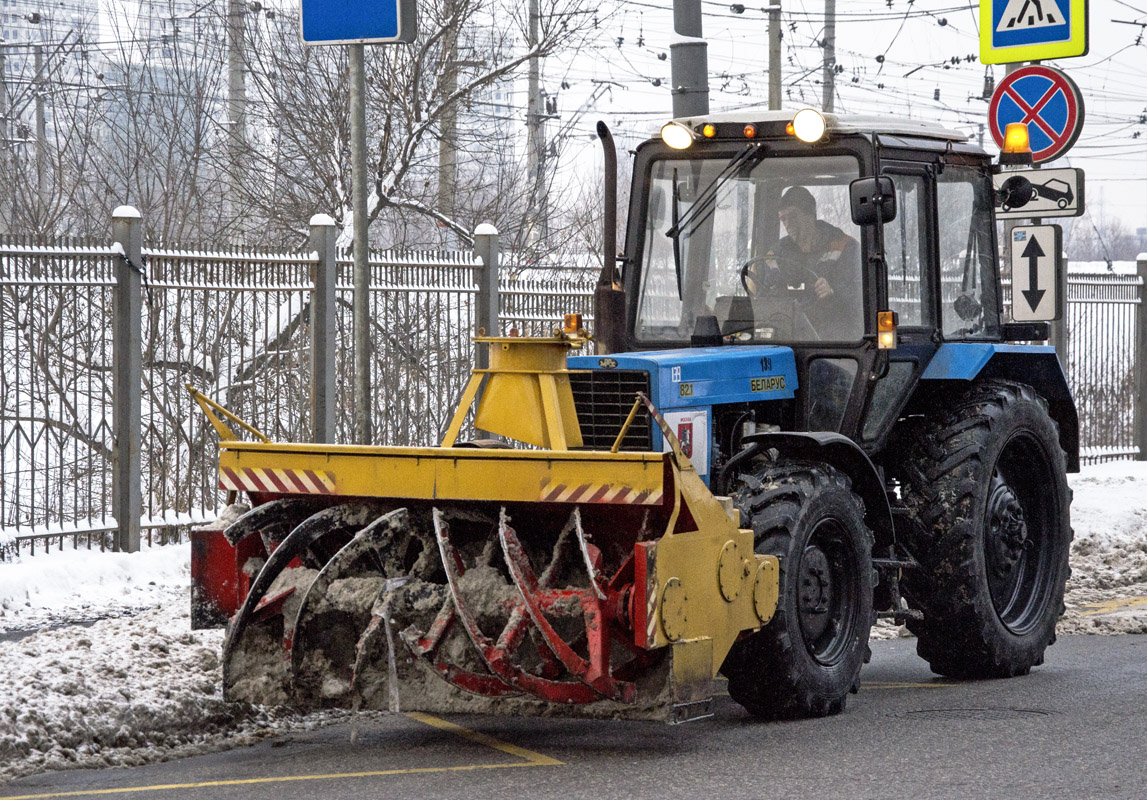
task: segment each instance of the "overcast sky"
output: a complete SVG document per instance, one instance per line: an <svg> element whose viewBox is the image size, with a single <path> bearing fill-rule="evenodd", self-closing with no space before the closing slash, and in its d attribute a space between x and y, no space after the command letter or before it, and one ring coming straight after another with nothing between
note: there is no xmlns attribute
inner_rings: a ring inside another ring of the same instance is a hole
<svg viewBox="0 0 1147 800"><path fill-rule="evenodd" d="M1004 66L985 67L979 60L979 5L944 0L837 0L837 61L845 70L837 76L837 113L888 113L938 121L977 137L989 104L981 99L987 72L998 82L1004 75ZM1147 112L1147 48L1141 38L1147 19L1147 1L1091 0L1090 52L1085 56L1048 63L1066 71L1078 84L1085 98L1086 120L1082 134L1067 157L1046 166L1073 166L1086 168L1088 203L1097 220L1108 214L1121 218L1130 228L1147 227L1147 126L1140 117ZM669 71L668 46L672 38L672 0L621 0L597 48L563 60L551 59L545 66L544 87L558 95L563 121L550 123L551 131L577 117L568 152L583 151L582 158L591 157L593 124L603 118L629 146L646 137L670 116ZM711 111L767 107L768 16L761 0L736 14L730 3L705 0L703 26L709 45ZM824 6L822 0L782 0L785 34L783 45L785 108L820 105ZM577 112L600 82L608 82L609 89L578 117ZM988 148L994 152L990 132L984 132Z"/></svg>

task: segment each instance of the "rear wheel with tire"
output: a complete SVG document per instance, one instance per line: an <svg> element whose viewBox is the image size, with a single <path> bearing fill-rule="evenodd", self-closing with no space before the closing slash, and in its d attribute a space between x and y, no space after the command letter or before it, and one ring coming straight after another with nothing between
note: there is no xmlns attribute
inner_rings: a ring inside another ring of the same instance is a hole
<svg viewBox="0 0 1147 800"><path fill-rule="evenodd" d="M1028 385L995 379L975 385L955 401L935 406L936 413L901 437L900 465L892 465L900 478L902 498L920 524L906 543L923 568L918 574L904 574L904 594L912 605L923 612L923 620L909 620L908 628L919 637L918 652L938 674L959 678L1007 677L1029 673L1031 667L1043 663L1045 648L1055 640L1055 627L1062 610L1072 532L1069 517L1070 495L1057 426L1048 414L1046 402Z"/></svg>
<svg viewBox="0 0 1147 800"><path fill-rule="evenodd" d="M756 717L785 718L828 715L843 710L848 693L857 690L872 621L872 535L864 523L864 508L845 475L828 465L783 460L764 464L751 473L741 475L734 497L741 513L742 524L754 528L756 553L777 555L780 562L780 592L776 615L762 630L735 644L722 667L731 697Z"/></svg>

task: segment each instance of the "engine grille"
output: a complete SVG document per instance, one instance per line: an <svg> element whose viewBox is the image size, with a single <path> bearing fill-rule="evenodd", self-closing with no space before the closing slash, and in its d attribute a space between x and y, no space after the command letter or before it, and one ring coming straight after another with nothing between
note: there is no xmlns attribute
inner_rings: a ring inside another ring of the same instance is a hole
<svg viewBox="0 0 1147 800"><path fill-rule="evenodd" d="M648 397L650 384L648 373L638 370L593 370L582 372L571 372L569 376L584 445L589 450L610 450L634 402L636 392L644 392ZM622 451L648 451L652 449L651 418L643 407L635 418L621 446Z"/></svg>

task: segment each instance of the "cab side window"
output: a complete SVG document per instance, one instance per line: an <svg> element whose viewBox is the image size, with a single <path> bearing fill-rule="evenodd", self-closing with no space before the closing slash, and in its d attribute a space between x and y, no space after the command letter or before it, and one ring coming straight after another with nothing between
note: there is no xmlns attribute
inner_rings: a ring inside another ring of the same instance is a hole
<svg viewBox="0 0 1147 800"><path fill-rule="evenodd" d="M998 302L996 294L997 257L995 253L991 207L992 190L989 177L976 169L950 165L937 176L937 213L940 220L939 247L941 274L941 312L943 332L946 339L976 338L996 335L998 326Z"/></svg>
<svg viewBox="0 0 1147 800"><path fill-rule="evenodd" d="M930 323L928 308L928 242L925 233L928 229L926 196L927 186L923 175L893 174L897 197L897 218L884 225L885 256L887 264L889 306L898 313L900 326L918 326Z"/></svg>

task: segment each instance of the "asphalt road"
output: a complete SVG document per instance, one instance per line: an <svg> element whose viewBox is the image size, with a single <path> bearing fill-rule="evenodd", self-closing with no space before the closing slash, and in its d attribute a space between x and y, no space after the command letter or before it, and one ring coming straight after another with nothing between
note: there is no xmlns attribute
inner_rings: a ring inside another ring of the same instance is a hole
<svg viewBox="0 0 1147 800"><path fill-rule="evenodd" d="M356 725L344 724L222 753L126 770L61 772L27 778L0 787L0 798L119 797L147 800L241 798L245 800L313 800L317 798L622 798L962 798L1147 798L1147 636L1065 636L1049 650L1047 663L1025 678L952 684L934 677L914 653L914 639L873 643L874 657L863 673L864 685L841 717L786 723L759 723L726 698L718 702L716 718L675 727L653 723L458 716L449 717L379 716Z"/></svg>

